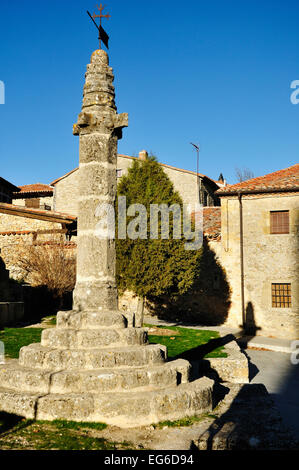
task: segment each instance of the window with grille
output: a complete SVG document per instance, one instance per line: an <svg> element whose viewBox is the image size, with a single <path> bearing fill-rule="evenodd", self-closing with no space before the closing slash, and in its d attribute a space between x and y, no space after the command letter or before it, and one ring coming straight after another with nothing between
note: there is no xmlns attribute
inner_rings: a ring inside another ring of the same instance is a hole
<svg viewBox="0 0 299 470"><path fill-rule="evenodd" d="M289 233L289 211L271 211L270 214L270 233L273 234L285 234Z"/></svg>
<svg viewBox="0 0 299 470"><path fill-rule="evenodd" d="M291 284L289 283L285 283L281 284L277 283L272 283L272 307L281 308L287 308L291 307Z"/></svg>

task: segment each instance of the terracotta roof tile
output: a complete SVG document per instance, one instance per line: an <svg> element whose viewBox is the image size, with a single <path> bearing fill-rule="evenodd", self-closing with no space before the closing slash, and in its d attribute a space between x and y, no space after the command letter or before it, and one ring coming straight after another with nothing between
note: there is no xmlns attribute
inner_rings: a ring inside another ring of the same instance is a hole
<svg viewBox="0 0 299 470"><path fill-rule="evenodd" d="M33 234L37 232L32 230L27 230L19 231L13 230L15 231L8 231L0 232L1 237L2 236L9 235L24 235Z"/></svg>
<svg viewBox="0 0 299 470"><path fill-rule="evenodd" d="M244 193L269 191L273 190L277 191L281 190L285 191L290 190L299 190L299 164L296 164L291 167L274 172L263 176L257 177L251 179L237 184L231 185L226 186L225 189L221 189L216 192L219 196L239 192Z"/></svg>
<svg viewBox="0 0 299 470"><path fill-rule="evenodd" d="M33 193L38 192L38 193L42 192L46 192L53 193L53 189L50 185L39 183L35 183L37 184L31 184L27 185L19 186L20 190L20 192L16 193L19 195L23 193Z"/></svg>
<svg viewBox="0 0 299 470"><path fill-rule="evenodd" d="M204 236L210 240L220 240L221 234L221 206L215 206L213 207L203 207L203 232ZM192 217L196 214L193 212Z"/></svg>

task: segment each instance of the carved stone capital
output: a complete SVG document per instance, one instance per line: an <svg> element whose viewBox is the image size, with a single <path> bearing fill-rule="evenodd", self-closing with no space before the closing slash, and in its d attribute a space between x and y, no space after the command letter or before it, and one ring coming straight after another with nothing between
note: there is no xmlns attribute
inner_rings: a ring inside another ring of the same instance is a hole
<svg viewBox="0 0 299 470"><path fill-rule="evenodd" d="M118 130L124 127L128 127L128 113L115 114L111 113L104 114L90 113L83 111L79 114L77 123L73 127L73 135L88 134L94 132L112 133L114 130Z"/></svg>

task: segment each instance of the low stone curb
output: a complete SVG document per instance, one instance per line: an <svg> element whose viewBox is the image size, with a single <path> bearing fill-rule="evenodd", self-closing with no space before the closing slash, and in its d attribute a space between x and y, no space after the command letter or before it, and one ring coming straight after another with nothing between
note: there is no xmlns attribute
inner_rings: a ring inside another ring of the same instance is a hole
<svg viewBox="0 0 299 470"><path fill-rule="evenodd" d="M253 338L248 337L244 336L239 338L237 340L241 347L245 347L249 349L253 348L266 350L276 352L281 352L289 354L293 351L291 345L294 340L292 340L273 338L261 337L257 336Z"/></svg>
<svg viewBox="0 0 299 470"><path fill-rule="evenodd" d="M244 353L243 353L235 340L234 340L224 345L224 350L228 357L210 358L206 358L198 361L198 372L203 375L206 375L214 379L218 382L242 383L244 384L249 383L249 373L248 360Z"/></svg>

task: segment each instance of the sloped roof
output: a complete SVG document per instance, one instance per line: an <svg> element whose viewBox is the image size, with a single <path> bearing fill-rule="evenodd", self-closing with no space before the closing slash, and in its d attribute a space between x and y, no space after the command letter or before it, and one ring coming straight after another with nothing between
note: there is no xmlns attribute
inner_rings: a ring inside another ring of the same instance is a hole
<svg viewBox="0 0 299 470"><path fill-rule="evenodd" d="M43 192L48 193L53 193L53 187L52 187L49 185L41 183L35 183L37 184L32 184L20 186L19 185L20 191L16 194L20 195L21 194L27 193L25 194L32 193L39 193Z"/></svg>
<svg viewBox="0 0 299 470"><path fill-rule="evenodd" d="M0 203L0 213L2 213L17 216L30 218L52 222L71 224L77 220L76 216L68 214L47 210L43 210L14 205L15 204Z"/></svg>
<svg viewBox="0 0 299 470"><path fill-rule="evenodd" d="M253 178L243 182L232 185L229 185L216 191L216 194L220 196L225 195L241 193L254 193L287 191L299 191L299 163L292 166L263 176Z"/></svg>
<svg viewBox="0 0 299 470"><path fill-rule="evenodd" d="M75 168L67 173L56 179L50 183L51 185L52 186L53 186L59 182L61 180L65 178L74 172L78 170L78 167Z"/></svg>
<svg viewBox="0 0 299 470"><path fill-rule="evenodd" d="M19 191L19 188L13 184L1 177L0 178L0 184L4 186L9 189L9 190L13 192L15 191L15 192Z"/></svg>
<svg viewBox="0 0 299 470"><path fill-rule="evenodd" d="M203 207L203 234L208 240L212 240L219 241L221 237L221 206L212 206L210 207ZM193 212L191 216L194 218L197 212Z"/></svg>
<svg viewBox="0 0 299 470"><path fill-rule="evenodd" d="M204 207L203 210L203 229L204 235L205 235L209 238L216 238L216 239L220 236L221 232L221 208L220 206L216 206L214 207Z"/></svg>

